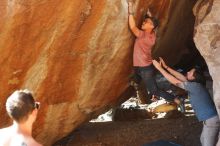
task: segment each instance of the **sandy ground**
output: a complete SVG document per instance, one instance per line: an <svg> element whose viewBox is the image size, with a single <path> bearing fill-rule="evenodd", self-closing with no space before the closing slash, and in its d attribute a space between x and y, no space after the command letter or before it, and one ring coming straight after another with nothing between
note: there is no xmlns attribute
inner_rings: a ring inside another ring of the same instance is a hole
<svg viewBox="0 0 220 146"><path fill-rule="evenodd" d="M141 146L148 143L158 140L167 140L179 144L183 146L200 146L200 142L199 138L202 130L202 123L197 120L190 106L189 101L185 101L186 112L184 114L177 110L173 110L169 112L157 113L156 117L148 112L150 107L157 108L161 106L157 106L164 103L163 99L146 106L142 104L137 104L137 99L131 97L127 102L123 103L119 108L112 110L100 116L96 119L91 120L92 122L87 123L83 125L74 131L68 136L64 138L57 142L54 146ZM163 107L159 110L167 110L167 107ZM105 122L108 120L113 120L113 121Z"/></svg>
<svg viewBox="0 0 220 146"><path fill-rule="evenodd" d="M176 119L161 119L147 120L129 121L107 122L88 123L73 131L70 135L53 145L55 146L140 146L147 143L157 140L168 140L174 142L183 146L200 146L199 138L202 128L202 123L199 123L197 119L193 116L194 117L183 117Z"/></svg>

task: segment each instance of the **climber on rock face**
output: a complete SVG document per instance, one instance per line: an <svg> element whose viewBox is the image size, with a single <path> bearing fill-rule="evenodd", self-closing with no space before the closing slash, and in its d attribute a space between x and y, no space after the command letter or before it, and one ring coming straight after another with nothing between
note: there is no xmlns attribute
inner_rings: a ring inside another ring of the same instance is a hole
<svg viewBox="0 0 220 146"><path fill-rule="evenodd" d="M32 137L32 126L36 119L38 111L40 105L39 102L35 102L33 97L31 93L27 90L18 90L13 93L13 94L9 96L6 102L6 109L8 114L11 118L13 120L13 124L9 127L1 129L0 130L0 146L42 146L42 145L35 141Z"/></svg>
<svg viewBox="0 0 220 146"><path fill-rule="evenodd" d="M145 86L148 94L152 97L154 95L158 97L162 97L168 101L174 101L178 104L180 104L180 102L178 98L176 98L172 95L165 91L159 89L156 82L155 77L155 69L153 65L152 64L152 59L151 52L156 40L156 30L159 24L158 20L156 18L152 17L150 13L146 14L143 21L140 29L136 26L134 17L133 4L132 0L127 0L128 4L128 10L129 18L128 16L129 22L129 26L131 30L136 37L133 54L133 64L135 76L135 78L138 82L141 80L143 80Z"/></svg>

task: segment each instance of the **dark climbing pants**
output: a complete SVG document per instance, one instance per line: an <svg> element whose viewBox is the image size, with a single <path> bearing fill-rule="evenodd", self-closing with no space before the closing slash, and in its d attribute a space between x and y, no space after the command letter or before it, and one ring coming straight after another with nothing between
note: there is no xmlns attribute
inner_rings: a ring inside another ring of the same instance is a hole
<svg viewBox="0 0 220 146"><path fill-rule="evenodd" d="M155 69L153 65L149 65L151 66L141 67L134 67L135 75L135 79L137 82L141 82L139 81L143 80L145 86L147 91L150 96L154 95L158 97L161 97L168 101L173 101L175 97L171 94L170 94L167 92L159 89L156 82L155 75Z"/></svg>

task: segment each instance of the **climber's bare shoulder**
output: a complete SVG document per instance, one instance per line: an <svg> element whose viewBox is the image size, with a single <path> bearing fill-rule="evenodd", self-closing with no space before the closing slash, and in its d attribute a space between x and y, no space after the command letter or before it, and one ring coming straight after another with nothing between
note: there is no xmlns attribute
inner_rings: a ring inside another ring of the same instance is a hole
<svg viewBox="0 0 220 146"><path fill-rule="evenodd" d="M18 146L43 146L41 144L36 141L31 137L23 137L22 139L18 139L14 141L11 141L11 144L13 144L9 146L11 146L18 142L18 140L20 145Z"/></svg>
<svg viewBox="0 0 220 146"><path fill-rule="evenodd" d="M42 146L41 144L36 141L31 137L29 136L27 137L21 134L15 133L14 134L14 130L13 132L10 127L8 128L0 129L0 146L16 146L14 145L21 146Z"/></svg>
<svg viewBox="0 0 220 146"><path fill-rule="evenodd" d="M0 146L8 146L9 138L9 134L10 134L9 130L10 132L10 128L2 128L4 129L0 129Z"/></svg>

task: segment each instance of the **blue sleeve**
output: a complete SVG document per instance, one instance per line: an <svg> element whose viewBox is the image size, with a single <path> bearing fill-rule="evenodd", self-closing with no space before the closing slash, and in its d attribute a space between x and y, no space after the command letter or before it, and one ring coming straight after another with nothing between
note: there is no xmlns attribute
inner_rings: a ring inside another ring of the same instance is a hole
<svg viewBox="0 0 220 146"><path fill-rule="evenodd" d="M180 82L182 83L178 83L177 86L185 90L187 90L189 85L189 82Z"/></svg>

